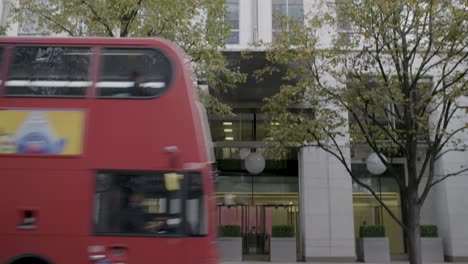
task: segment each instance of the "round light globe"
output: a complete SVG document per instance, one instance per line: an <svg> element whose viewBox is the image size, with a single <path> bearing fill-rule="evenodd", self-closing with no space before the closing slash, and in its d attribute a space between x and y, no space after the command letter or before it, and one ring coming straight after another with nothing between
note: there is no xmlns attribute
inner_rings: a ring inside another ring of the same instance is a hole
<svg viewBox="0 0 468 264"><path fill-rule="evenodd" d="M255 152L253 152L248 155L245 160L245 167L249 173L253 174L255 175L260 173L264 170L265 166L265 160L263 156Z"/></svg>
<svg viewBox="0 0 468 264"><path fill-rule="evenodd" d="M366 162L367 169L371 174L375 175L379 175L385 172L387 168L386 167L382 161L380 159L377 153L372 153L367 157ZM381 154L382 158L386 161L387 161L386 157Z"/></svg>
<svg viewBox="0 0 468 264"><path fill-rule="evenodd" d="M246 148L242 148L239 150L240 158L243 160L245 160L247 156L251 153L250 149Z"/></svg>

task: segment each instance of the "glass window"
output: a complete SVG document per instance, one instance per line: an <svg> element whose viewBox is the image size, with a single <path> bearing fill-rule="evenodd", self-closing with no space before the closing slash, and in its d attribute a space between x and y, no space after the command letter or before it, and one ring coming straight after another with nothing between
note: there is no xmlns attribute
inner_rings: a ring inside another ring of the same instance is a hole
<svg viewBox="0 0 468 264"><path fill-rule="evenodd" d="M224 118L226 117L212 117L210 121L211 134L213 141L254 141L254 127L253 125L254 117L253 113L236 113L236 115L232 117Z"/></svg>
<svg viewBox="0 0 468 264"><path fill-rule="evenodd" d="M230 36L226 39L225 43L228 44L239 44L239 0L227 0L226 4L227 12L227 16L225 22L225 23L230 26Z"/></svg>
<svg viewBox="0 0 468 264"><path fill-rule="evenodd" d="M278 32L284 30L288 31L291 26L291 22L303 24L304 23L303 4L303 0L272 0L272 18L273 40Z"/></svg>
<svg viewBox="0 0 468 264"><path fill-rule="evenodd" d="M361 225L383 225L389 240L390 252L393 254L404 254L404 243L402 229L393 219L390 215L367 190L353 181L353 206L354 216L355 236L359 238L359 230ZM385 203L395 216L402 220L403 213L401 204L400 191L398 184L394 178L390 176L388 170L380 175L372 175L367 169L365 163L352 163L352 172L358 179L372 188L381 200ZM398 173L404 175L404 164L393 164L393 170Z"/></svg>
<svg viewBox="0 0 468 264"><path fill-rule="evenodd" d="M349 31L352 29L351 24L349 17L349 14L347 14L347 10L346 6L349 4L348 0L335 0L336 9L337 27L338 31Z"/></svg>
<svg viewBox="0 0 468 264"><path fill-rule="evenodd" d="M235 116L231 117L213 116L210 117L210 125L212 140L215 141L260 141L267 140L272 127L278 126L282 125L278 122L276 122L269 116L260 112L255 112L259 109L251 110L248 112L241 112L243 111L249 111L245 109L234 109ZM304 109L289 109L293 112L302 114L307 118L314 118L313 114L311 111Z"/></svg>
<svg viewBox="0 0 468 264"><path fill-rule="evenodd" d="M14 48L13 60L6 84L6 94L16 96L55 97L85 97L87 89L91 84L89 80L89 73L92 53L90 48L80 47L39 46L34 47L24 46Z"/></svg>
<svg viewBox="0 0 468 264"><path fill-rule="evenodd" d="M107 48L102 50L101 60L102 58L99 80L97 84L99 97L155 97L160 95L167 90L172 79L172 66L169 58L160 51L155 49L127 48Z"/></svg>
<svg viewBox="0 0 468 264"><path fill-rule="evenodd" d="M183 225L182 205L184 176L182 174L159 172L98 172L96 179L96 189L94 205L94 231L98 234L156 235L172 235L181 234ZM192 194L193 200L201 195L194 190ZM197 222L190 222L196 227Z"/></svg>
<svg viewBox="0 0 468 264"><path fill-rule="evenodd" d="M281 21L281 17L287 17L287 0L273 0L272 3L272 12L273 16L272 23L272 27L274 31L280 29Z"/></svg>
<svg viewBox="0 0 468 264"><path fill-rule="evenodd" d="M2 46L0 46L0 65L3 66L3 62L4 54L3 56L4 47ZM2 93L1 88L0 86L0 97ZM0 84L4 82L2 81L4 80L0 79ZM3 67L0 67L0 71L1 71Z"/></svg>

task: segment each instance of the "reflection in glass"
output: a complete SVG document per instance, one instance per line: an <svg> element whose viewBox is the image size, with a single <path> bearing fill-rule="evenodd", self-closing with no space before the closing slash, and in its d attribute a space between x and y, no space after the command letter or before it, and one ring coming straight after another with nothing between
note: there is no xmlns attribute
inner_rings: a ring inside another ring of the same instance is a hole
<svg viewBox="0 0 468 264"><path fill-rule="evenodd" d="M292 21L295 23L302 24L304 23L303 0L272 0L272 19L273 39L275 39L278 32L283 28L280 27L285 26L286 31L290 30Z"/></svg>
<svg viewBox="0 0 468 264"><path fill-rule="evenodd" d="M228 118L224 118L212 117L210 120L210 124L213 141L223 141L227 140L240 141L261 141L267 138L269 130L272 125L280 125L273 122L264 114L252 112L237 112L234 117Z"/></svg>
<svg viewBox="0 0 468 264"><path fill-rule="evenodd" d="M121 48L107 48L102 51L102 60L99 78L97 85L100 97L152 97L160 95L167 89L172 78L172 66L168 57L164 55L161 51L153 49Z"/></svg>
<svg viewBox="0 0 468 264"><path fill-rule="evenodd" d="M62 47L54 46L42 47L16 47L14 51L14 56L12 64L9 71L8 79L6 83L6 91L7 95L23 96L40 96L44 97L67 96L85 96L87 88L91 85L89 78L90 63L92 54L90 48L68 47Z"/></svg>
<svg viewBox="0 0 468 264"><path fill-rule="evenodd" d="M225 41L226 44L239 44L239 0L227 0L226 5L227 12L227 16L225 22L230 28L230 35Z"/></svg>
<svg viewBox="0 0 468 264"><path fill-rule="evenodd" d="M404 253L403 233L399 225L393 219L390 215L378 202L370 193L368 190L359 185L353 181L353 204L355 231L356 238L359 238L359 229L361 225L384 225L386 235L389 239L390 245L390 250L392 254L399 254ZM351 170L357 175L361 181L370 186L379 196L396 216L402 219L402 211L400 193L399 187L394 178L389 177L388 171L379 176L374 176L369 173L366 168L366 164L360 164L354 163ZM396 171L404 174L404 167L398 164L393 166Z"/></svg>

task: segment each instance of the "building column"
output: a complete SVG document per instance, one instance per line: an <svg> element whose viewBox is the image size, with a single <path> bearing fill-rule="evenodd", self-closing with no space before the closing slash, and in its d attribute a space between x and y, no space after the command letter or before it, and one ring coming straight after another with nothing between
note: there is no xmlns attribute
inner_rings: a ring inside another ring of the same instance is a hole
<svg viewBox="0 0 468 264"><path fill-rule="evenodd" d="M352 183L351 178L341 163L334 157L322 150L316 147L302 148L299 155L299 191L300 205L301 241L300 248L305 261L312 262L353 262L355 259L355 247L354 224L352 201Z"/></svg>
<svg viewBox="0 0 468 264"><path fill-rule="evenodd" d="M455 177L449 178L435 186L433 190L433 195L436 212L436 220L439 232L439 236L443 238L444 246L444 255L448 261L459 262L468 262L468 230L467 226L468 220L468 197L466 193L468 189L468 171ZM459 170L467 163L468 157L468 153L448 153L439 160L436 165L436 175L442 175Z"/></svg>

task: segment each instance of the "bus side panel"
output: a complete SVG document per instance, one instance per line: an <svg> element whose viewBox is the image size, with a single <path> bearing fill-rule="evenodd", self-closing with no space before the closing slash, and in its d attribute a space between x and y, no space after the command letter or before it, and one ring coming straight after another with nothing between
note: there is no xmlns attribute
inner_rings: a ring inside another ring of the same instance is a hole
<svg viewBox="0 0 468 264"><path fill-rule="evenodd" d="M2 217L0 217L0 259L10 258L16 253L31 253L41 251L43 246L50 247L56 243L65 249L69 247L68 241L88 235L91 229L92 182L91 175L88 171L80 170L22 169L11 169L2 168L3 183L2 194L3 199L0 199L0 208L2 208Z"/></svg>
<svg viewBox="0 0 468 264"><path fill-rule="evenodd" d="M199 243L191 243L187 238L149 237L110 236L94 236L87 239L87 248L90 255L98 255L102 254L106 256L106 260L110 260L114 262L148 264L158 263L171 264L202 264L202 258L198 255L194 259L192 252L203 247L197 245L202 241L193 241ZM123 253L118 256L113 256L111 248L119 247L124 249ZM96 253L89 252L90 248L104 248L104 251L94 252Z"/></svg>
<svg viewBox="0 0 468 264"><path fill-rule="evenodd" d="M190 260L199 260L198 263L208 264L209 263L219 263L219 259L217 254L216 243L213 239L207 236L203 238L187 238L188 244L190 248ZM188 261L187 263L196 263Z"/></svg>
<svg viewBox="0 0 468 264"><path fill-rule="evenodd" d="M0 208L2 208L4 216L0 221L0 234L16 234L20 235L25 234L31 235L36 234L68 234L83 235L89 233L91 221L92 185L90 173L86 171L70 170L19 169L18 169L2 169L2 175L4 179L2 191L4 199L0 199ZM20 230L16 227L22 223L24 211L30 210L36 219L36 228L28 230Z"/></svg>

